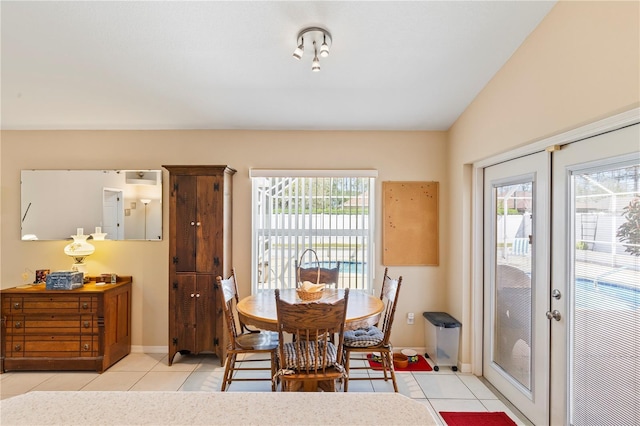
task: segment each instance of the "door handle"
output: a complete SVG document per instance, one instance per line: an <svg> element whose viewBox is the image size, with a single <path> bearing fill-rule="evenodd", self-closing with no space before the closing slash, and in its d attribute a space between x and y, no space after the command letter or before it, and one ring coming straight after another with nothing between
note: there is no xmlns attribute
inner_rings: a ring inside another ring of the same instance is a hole
<svg viewBox="0 0 640 426"><path fill-rule="evenodd" d="M555 319L556 321L560 321L561 319L561 315L559 311L557 310L552 310L554 311L550 311L546 312L546 316L548 320Z"/></svg>

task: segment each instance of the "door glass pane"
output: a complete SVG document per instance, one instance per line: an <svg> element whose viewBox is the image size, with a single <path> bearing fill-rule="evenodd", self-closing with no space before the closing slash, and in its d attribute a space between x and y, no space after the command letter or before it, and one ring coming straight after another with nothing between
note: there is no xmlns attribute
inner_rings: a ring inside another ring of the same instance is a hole
<svg viewBox="0 0 640 426"><path fill-rule="evenodd" d="M532 365L531 349L532 337L531 323L532 297L531 293L532 271L532 244L533 240L532 219L533 181L494 187L494 206L496 214L494 223L495 235L495 264L494 324L493 359L506 373L526 388L530 390Z"/></svg>
<svg viewBox="0 0 640 426"><path fill-rule="evenodd" d="M572 173L573 263L573 296L571 300L573 316L571 323L570 422L574 425L623 425L640 424L640 308L640 186L639 173L640 165L635 164Z"/></svg>

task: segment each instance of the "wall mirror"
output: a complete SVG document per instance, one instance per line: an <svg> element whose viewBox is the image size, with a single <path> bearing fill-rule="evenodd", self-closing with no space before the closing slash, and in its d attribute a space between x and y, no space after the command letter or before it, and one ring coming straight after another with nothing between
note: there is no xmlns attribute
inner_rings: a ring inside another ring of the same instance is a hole
<svg viewBox="0 0 640 426"><path fill-rule="evenodd" d="M161 170L21 170L21 236L23 240L65 240L78 233L78 228L82 228L85 235L95 234L94 239L119 240L139 240L162 241L162 174Z"/></svg>

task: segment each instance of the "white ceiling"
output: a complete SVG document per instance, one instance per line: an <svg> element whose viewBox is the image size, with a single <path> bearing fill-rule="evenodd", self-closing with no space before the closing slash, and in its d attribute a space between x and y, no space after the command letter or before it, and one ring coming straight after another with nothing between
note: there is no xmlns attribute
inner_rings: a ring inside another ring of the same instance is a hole
<svg viewBox="0 0 640 426"><path fill-rule="evenodd" d="M447 130L556 3L545 1L239 1L136 1L122 2L100 1L1 1L1 124L3 129L194 129L353 130ZM309 48L300 62L292 57L298 32L306 26L322 26L333 34L333 44L329 57L321 59L321 72L312 73Z"/></svg>

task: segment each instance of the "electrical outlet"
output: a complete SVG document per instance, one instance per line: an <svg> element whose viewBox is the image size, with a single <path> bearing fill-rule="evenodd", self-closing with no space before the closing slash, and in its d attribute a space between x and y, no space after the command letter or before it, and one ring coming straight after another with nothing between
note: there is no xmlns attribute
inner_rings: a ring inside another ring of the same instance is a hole
<svg viewBox="0 0 640 426"><path fill-rule="evenodd" d="M412 325L414 324L414 314L413 312L409 312L407 315L407 324Z"/></svg>

